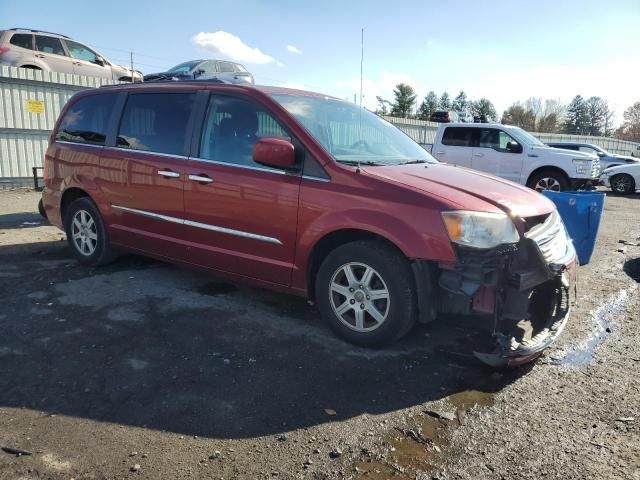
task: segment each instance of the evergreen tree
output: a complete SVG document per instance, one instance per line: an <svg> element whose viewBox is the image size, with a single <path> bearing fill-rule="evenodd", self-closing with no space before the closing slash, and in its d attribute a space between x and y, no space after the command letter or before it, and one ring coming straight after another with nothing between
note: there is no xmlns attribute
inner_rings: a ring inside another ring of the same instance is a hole
<svg viewBox="0 0 640 480"><path fill-rule="evenodd" d="M396 86L393 92L395 97L395 100L392 106L391 115L406 118L410 116L413 111L417 96L413 88L407 84L401 83Z"/></svg>
<svg viewBox="0 0 640 480"><path fill-rule="evenodd" d="M434 91L430 91L424 99L419 108L419 118L423 120L429 120L431 116L438 108L438 98Z"/></svg>
<svg viewBox="0 0 640 480"><path fill-rule="evenodd" d="M444 92L440 97L439 103L438 104L438 108L441 110L450 110L451 108L451 101L448 93Z"/></svg>
<svg viewBox="0 0 640 480"><path fill-rule="evenodd" d="M453 110L457 111L458 112L463 112L468 109L469 105L469 100L468 102L467 96L464 91L460 91L460 92L453 102L452 105Z"/></svg>
<svg viewBox="0 0 640 480"><path fill-rule="evenodd" d="M489 122L495 121L497 118L497 113L495 108L493 104L488 98L482 98L478 100L471 102L471 111L474 117L478 117L485 118Z"/></svg>
<svg viewBox="0 0 640 480"><path fill-rule="evenodd" d="M570 103L567 108L563 130L564 133L581 135L587 135L589 130L589 115L587 103L581 95L577 95Z"/></svg>

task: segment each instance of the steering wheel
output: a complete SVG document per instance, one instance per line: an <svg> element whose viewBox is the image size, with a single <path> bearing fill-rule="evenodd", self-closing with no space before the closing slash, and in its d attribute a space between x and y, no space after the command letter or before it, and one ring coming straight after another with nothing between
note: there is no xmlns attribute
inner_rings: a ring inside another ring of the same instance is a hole
<svg viewBox="0 0 640 480"><path fill-rule="evenodd" d="M355 142L348 148L354 148L360 145L364 147L368 150L369 148L369 146L367 142L363 140L359 140Z"/></svg>

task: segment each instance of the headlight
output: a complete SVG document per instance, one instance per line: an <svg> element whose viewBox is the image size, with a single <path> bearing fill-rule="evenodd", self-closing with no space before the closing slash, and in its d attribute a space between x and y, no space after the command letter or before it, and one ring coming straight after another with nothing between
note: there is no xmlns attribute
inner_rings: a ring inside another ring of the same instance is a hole
<svg viewBox="0 0 640 480"><path fill-rule="evenodd" d="M450 211L441 213L449 236L451 241L464 246L483 249L492 248L505 243L515 243L519 241L520 237L511 219L505 213L492 213L461 211Z"/></svg>
<svg viewBox="0 0 640 480"><path fill-rule="evenodd" d="M576 173L579 174L583 175L590 174L592 169L592 161L590 160L586 160L574 159L573 162L576 169Z"/></svg>

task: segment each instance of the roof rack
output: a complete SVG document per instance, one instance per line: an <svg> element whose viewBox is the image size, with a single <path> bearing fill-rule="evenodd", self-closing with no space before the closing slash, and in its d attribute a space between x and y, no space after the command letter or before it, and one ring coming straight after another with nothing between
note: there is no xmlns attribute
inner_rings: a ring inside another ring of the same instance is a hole
<svg viewBox="0 0 640 480"><path fill-rule="evenodd" d="M197 79L177 79L173 77L162 77L156 79L146 80L142 83L159 83L172 82L176 83L185 82L211 83L217 83L228 84L232 82L222 80L217 78Z"/></svg>
<svg viewBox="0 0 640 480"><path fill-rule="evenodd" d="M25 28L18 27L14 28L11 28L7 30L14 31L26 31L34 33L43 33L52 35L56 35L65 38L71 38L66 35L45 31L35 29L31 29Z"/></svg>
<svg viewBox="0 0 640 480"><path fill-rule="evenodd" d="M203 83L226 84L232 84L234 83L218 79L206 79L202 80L194 79L179 80L165 79L156 79L141 82L112 84L102 85L98 88L107 88L130 87L143 87L148 84L175 83L197 83L201 84ZM250 84L245 84L248 86Z"/></svg>

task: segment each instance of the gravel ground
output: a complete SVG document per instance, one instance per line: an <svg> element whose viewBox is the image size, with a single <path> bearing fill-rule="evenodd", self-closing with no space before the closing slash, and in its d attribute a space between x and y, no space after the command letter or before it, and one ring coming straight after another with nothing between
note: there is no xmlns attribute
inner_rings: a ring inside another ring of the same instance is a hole
<svg viewBox="0 0 640 480"><path fill-rule="evenodd" d="M36 212L37 192L16 190L0 193L0 445L32 453L24 457L0 451L0 479L233 478L495 479L556 478L640 479L640 304L637 283L640 277L640 197L609 196L593 263L579 269L579 303L563 336L535 365L518 371L494 372L475 362L468 353L475 336L461 325L421 327L390 349L374 352L349 346L332 336L315 310L300 299L225 283L210 277L135 256L124 256L111 266L92 270L73 262L61 232L45 223Z"/></svg>

